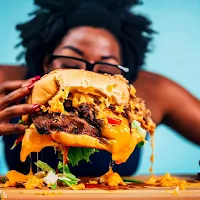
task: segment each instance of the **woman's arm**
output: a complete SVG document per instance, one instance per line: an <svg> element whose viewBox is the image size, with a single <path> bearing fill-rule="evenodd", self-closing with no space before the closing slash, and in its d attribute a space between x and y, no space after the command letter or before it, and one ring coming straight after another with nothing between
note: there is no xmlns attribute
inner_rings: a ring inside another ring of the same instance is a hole
<svg viewBox="0 0 200 200"><path fill-rule="evenodd" d="M191 141L200 145L200 101L192 95L186 90L182 87L166 78L163 78L161 85L163 89L163 91L165 95L163 100L167 102L165 111L162 122L167 125L169 126Z"/></svg>
<svg viewBox="0 0 200 200"><path fill-rule="evenodd" d="M163 123L167 125L176 131L189 140L195 143L200 145L200 101L192 95L182 87L174 82L160 75L145 71L140 71L138 78L133 84L136 88L137 92L137 95L145 100L147 108L151 110L153 120L157 125Z"/></svg>

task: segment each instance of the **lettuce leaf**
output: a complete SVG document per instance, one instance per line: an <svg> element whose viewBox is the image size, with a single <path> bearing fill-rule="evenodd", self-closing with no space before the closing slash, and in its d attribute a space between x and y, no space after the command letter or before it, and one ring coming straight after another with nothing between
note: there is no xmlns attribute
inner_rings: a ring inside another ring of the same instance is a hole
<svg viewBox="0 0 200 200"><path fill-rule="evenodd" d="M136 147L140 147L144 146L145 142L144 144L144 141L142 141L136 145L138 146Z"/></svg>
<svg viewBox="0 0 200 200"><path fill-rule="evenodd" d="M53 186L52 184L51 189L55 190L57 187L57 183L53 184Z"/></svg>
<svg viewBox="0 0 200 200"><path fill-rule="evenodd" d="M51 189L56 189L57 185L57 180L55 184L55 179L60 181L61 182L65 183L67 186L76 185L79 181L79 180L76 176L71 173L69 168L67 164L64 167L63 164L60 160L57 168L59 173L57 174L55 174L55 170L53 169L47 164L46 163L39 160L34 164L44 171L48 172L48 174L44 179L46 178L48 182L47 183L50 181L50 183L52 182L53 186L52 184ZM53 183L52 181L53 179Z"/></svg>
<svg viewBox="0 0 200 200"><path fill-rule="evenodd" d="M0 182L5 183L6 183L6 178L2 178L0 181Z"/></svg>
<svg viewBox="0 0 200 200"><path fill-rule="evenodd" d="M78 166L78 163L82 160L88 162L90 162L90 156L95 153L100 151L93 148L86 148L74 147L70 147L68 152L68 156L70 164L73 166Z"/></svg>
<svg viewBox="0 0 200 200"><path fill-rule="evenodd" d="M77 185L78 181L68 181L63 179L62 181L62 179L58 180L64 183L68 186Z"/></svg>
<svg viewBox="0 0 200 200"><path fill-rule="evenodd" d="M77 185L77 184L79 180L76 176L71 173L69 168L67 164L64 166L63 167L63 163L59 161L58 165L58 169L59 173L63 173L64 176L63 177L59 177L59 180L69 186L73 185Z"/></svg>
<svg viewBox="0 0 200 200"><path fill-rule="evenodd" d="M35 164L35 165L43 171L45 171L49 173L51 170L55 173L55 170L49 166L49 165L44 162L43 162L40 160L39 160L33 164Z"/></svg>
<svg viewBox="0 0 200 200"><path fill-rule="evenodd" d="M25 125L25 122L21 119L19 119L18 122L18 124L22 124Z"/></svg>

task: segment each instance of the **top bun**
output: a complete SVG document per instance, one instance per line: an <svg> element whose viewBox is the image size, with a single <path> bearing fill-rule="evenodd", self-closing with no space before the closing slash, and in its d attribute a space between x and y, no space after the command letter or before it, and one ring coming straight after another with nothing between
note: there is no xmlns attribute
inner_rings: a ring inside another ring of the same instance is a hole
<svg viewBox="0 0 200 200"><path fill-rule="evenodd" d="M109 75L105 74L99 74L94 72L76 69L61 69L59 70L55 70L43 76L40 80L36 82L32 91L27 100L28 103L32 104L36 104L43 105L46 103L56 95L60 88L69 87L70 91L78 90L84 93L98 94L102 94L115 100L116 104L123 105L127 105L129 101L130 96L129 91L129 85L127 84L127 80L118 75L114 76ZM93 90L83 90L88 88Z"/></svg>

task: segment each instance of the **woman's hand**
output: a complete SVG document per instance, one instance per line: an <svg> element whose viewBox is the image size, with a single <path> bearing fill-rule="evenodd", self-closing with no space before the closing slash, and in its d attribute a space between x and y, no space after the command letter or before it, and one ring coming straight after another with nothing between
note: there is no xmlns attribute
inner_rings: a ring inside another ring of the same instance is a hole
<svg viewBox="0 0 200 200"><path fill-rule="evenodd" d="M25 104L13 105L16 104L28 95L33 87L35 82L40 79L40 76L37 76L33 78L25 81L10 81L0 84L0 135L17 134L24 133L24 132L27 127L26 125L18 124L12 124L8 122L13 118L27 114L29 114L37 110L39 107L37 104L33 105L29 104Z"/></svg>

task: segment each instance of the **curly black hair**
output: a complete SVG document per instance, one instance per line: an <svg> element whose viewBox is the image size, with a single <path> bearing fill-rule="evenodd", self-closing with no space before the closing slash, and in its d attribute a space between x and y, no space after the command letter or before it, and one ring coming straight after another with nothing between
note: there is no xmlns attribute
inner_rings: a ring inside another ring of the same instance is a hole
<svg viewBox="0 0 200 200"><path fill-rule="evenodd" d="M105 28L116 36L121 46L123 61L123 65L130 69L126 77L127 78L132 81L136 79L139 71L144 63L145 55L149 50L149 44L153 37L154 32L151 27L151 21L144 16L132 13L134 12L129 10L134 6L141 4L142 2L138 0L35 0L34 3L39 7L30 15L33 15L33 19L26 23L17 25L16 28L21 32L20 36L22 40L18 45L23 45L26 50L19 55L25 55L26 60L26 64L33 75L39 74L43 74L43 63L46 55L52 53L69 29L79 26L89 25L89 26Z"/></svg>

